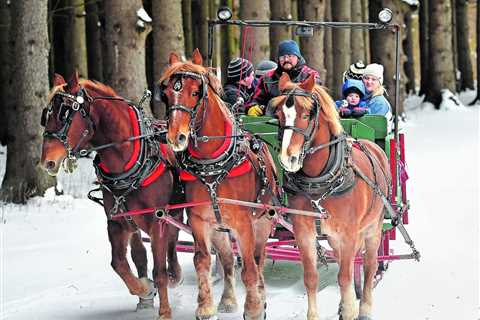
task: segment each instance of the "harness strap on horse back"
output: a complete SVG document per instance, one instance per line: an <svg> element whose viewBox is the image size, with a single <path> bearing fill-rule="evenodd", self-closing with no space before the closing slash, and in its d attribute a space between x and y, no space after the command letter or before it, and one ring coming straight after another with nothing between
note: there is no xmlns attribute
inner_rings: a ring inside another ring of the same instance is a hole
<svg viewBox="0 0 480 320"><path fill-rule="evenodd" d="M363 179L374 191L381 199L383 203L385 208L392 217L392 225L398 228L404 238L405 242L409 245L412 250L412 254L415 260L419 261L420 257L420 253L416 248L413 241L410 237L402 221L401 213L399 214L394 210L386 196L377 184L372 181L369 177L364 174L356 164L352 163L351 165L356 175Z"/></svg>

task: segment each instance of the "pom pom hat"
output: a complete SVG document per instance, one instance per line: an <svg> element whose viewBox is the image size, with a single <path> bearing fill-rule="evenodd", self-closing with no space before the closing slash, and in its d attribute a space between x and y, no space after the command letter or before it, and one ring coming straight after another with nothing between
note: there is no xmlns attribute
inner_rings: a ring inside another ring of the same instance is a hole
<svg viewBox="0 0 480 320"><path fill-rule="evenodd" d="M234 83L246 78L253 72L253 66L251 62L245 59L241 58L233 58L228 65L227 72L227 76L228 80L230 83Z"/></svg>

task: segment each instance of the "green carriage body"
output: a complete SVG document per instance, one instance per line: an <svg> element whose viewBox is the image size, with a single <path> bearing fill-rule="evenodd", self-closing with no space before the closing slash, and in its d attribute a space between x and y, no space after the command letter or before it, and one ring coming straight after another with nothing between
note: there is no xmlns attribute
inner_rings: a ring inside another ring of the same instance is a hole
<svg viewBox="0 0 480 320"><path fill-rule="evenodd" d="M390 155L390 140L394 136L388 133L388 127L387 120L384 116L378 115L366 115L360 118L349 118L340 120L345 131L348 135L355 139L364 139L372 141L379 145L385 152L388 158ZM245 129L255 134L258 134L261 139L266 141L275 162L281 183L282 183L283 169L279 164L278 155L278 151L280 148L280 143L276 134L278 129L274 118L263 116L259 117L247 116L242 116L241 121ZM390 230L392 226L389 221L390 216L386 215L386 220L384 224L384 230ZM267 133L267 135L261 135Z"/></svg>

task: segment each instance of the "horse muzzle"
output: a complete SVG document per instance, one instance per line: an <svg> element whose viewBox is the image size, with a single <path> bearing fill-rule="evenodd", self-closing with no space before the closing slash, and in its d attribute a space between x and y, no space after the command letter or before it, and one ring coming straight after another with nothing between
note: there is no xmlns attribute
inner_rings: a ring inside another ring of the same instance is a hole
<svg viewBox="0 0 480 320"><path fill-rule="evenodd" d="M281 154L280 157L280 163L285 170L289 172L295 172L299 171L302 167L302 163L299 155L291 155L289 156L285 154Z"/></svg>
<svg viewBox="0 0 480 320"><path fill-rule="evenodd" d="M187 149L188 143L189 134L181 133L177 133L179 134L174 135L173 139L168 135L167 134L167 139L168 145L172 148L174 152L181 152Z"/></svg>

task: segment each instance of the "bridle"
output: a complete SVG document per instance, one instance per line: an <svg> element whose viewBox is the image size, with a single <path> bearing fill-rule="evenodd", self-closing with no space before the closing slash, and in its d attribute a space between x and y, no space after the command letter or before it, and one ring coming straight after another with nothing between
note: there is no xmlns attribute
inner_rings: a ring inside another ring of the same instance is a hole
<svg viewBox="0 0 480 320"><path fill-rule="evenodd" d="M41 126L46 127L49 117L53 112L56 97L60 97L64 99L59 108L57 115L57 120L62 123L62 127L57 131L49 131L45 129L43 136L45 138L56 139L60 141L66 149L68 159L76 159L79 155L84 156L83 152L79 150L85 140L94 130L94 124L89 113L91 104L95 100L89 96L85 89L82 86L75 96L74 95L61 91L56 92L52 98L50 103L47 107L43 109L41 119ZM82 135L77 144L73 148L68 142L68 134L74 115L78 112L87 123L87 128L82 133ZM65 98L69 102L65 103Z"/></svg>
<svg viewBox="0 0 480 320"><path fill-rule="evenodd" d="M176 77L177 79L173 85L173 89L178 93L183 89L182 81L184 77L188 77L201 81L201 91L198 99L193 108L180 104L176 103L171 106L166 102L164 101L167 107L167 117L169 117L172 112L177 110L183 112L188 113L190 117L189 127L190 131L190 135L196 146L197 144L197 135L198 129L196 125L197 121L197 115L199 108L203 102L205 103L204 110L201 121L202 122L204 121L205 115L208 105L208 87L209 83L206 78L205 75L197 73L185 71L176 72L169 78ZM164 95L162 87L161 90L161 95Z"/></svg>
<svg viewBox="0 0 480 320"><path fill-rule="evenodd" d="M313 101L313 105L311 110L309 122L307 128L303 129L295 126L280 126L278 131L279 135L279 141L282 141L283 135L285 130L291 130L296 133L301 134L304 138L304 143L303 143L299 161L302 164L305 157L309 154L319 150L317 149L310 151L315 148L310 147L312 143L315 131L319 127L319 123L318 116L320 104L318 99L316 95L299 88L296 88L281 94L287 97L286 104L287 108L295 107L295 102L291 100L296 96L301 96L311 98Z"/></svg>

